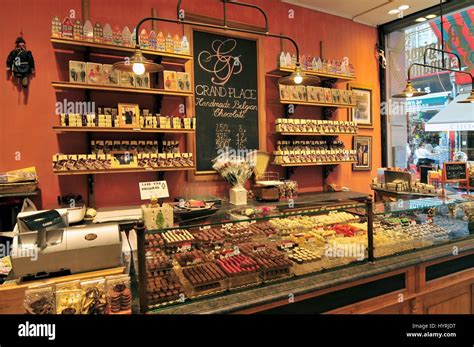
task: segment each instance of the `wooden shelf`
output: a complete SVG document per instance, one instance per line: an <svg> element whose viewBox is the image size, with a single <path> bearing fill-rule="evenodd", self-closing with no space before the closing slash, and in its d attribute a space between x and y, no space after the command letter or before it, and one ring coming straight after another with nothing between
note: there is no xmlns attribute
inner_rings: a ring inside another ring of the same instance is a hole
<svg viewBox="0 0 474 347"><path fill-rule="evenodd" d="M321 80L336 79L340 80L341 81L353 81L357 78L354 76L345 75L326 73L313 71L311 70L304 70L304 73L308 75L317 76L321 78ZM273 70L266 74L270 75L268 76L281 77L286 76L294 72L293 68L280 67L280 68Z"/></svg>
<svg viewBox="0 0 474 347"><path fill-rule="evenodd" d="M275 132L278 134L285 136L331 136L350 135L357 135L357 133L347 132L338 133L334 132L330 133L310 132Z"/></svg>
<svg viewBox="0 0 474 347"><path fill-rule="evenodd" d="M346 108L353 108L357 105L340 104L324 103L320 103L304 101L298 101L284 100L280 100L281 105L282 104L287 104L292 105L290 104L297 105L301 105L319 107L327 107Z"/></svg>
<svg viewBox="0 0 474 347"><path fill-rule="evenodd" d="M51 38L50 40L54 48L61 49L68 49L77 51L80 50L88 50L92 53L110 55L123 57L124 56L132 55L136 49L132 47L118 46L117 45L75 40L60 38ZM193 55L170 53L146 49L142 49L142 54L150 56L161 56L163 63L183 64L188 61L193 59Z"/></svg>
<svg viewBox="0 0 474 347"><path fill-rule="evenodd" d="M60 132L99 132L122 133L171 133L175 134L188 133L193 133L196 131L193 129L170 129L148 128L122 128L100 127L79 127L57 126L53 126L53 130Z"/></svg>
<svg viewBox="0 0 474 347"><path fill-rule="evenodd" d="M188 97L193 96L193 92L188 92L170 91L161 89L139 88L135 88L115 86L100 85L88 84L77 83L71 82L51 82L53 87L56 89L69 89L92 90L110 92L135 93L141 94L160 95L172 96L183 97Z"/></svg>
<svg viewBox="0 0 474 347"><path fill-rule="evenodd" d="M356 161L338 161L336 162L325 162L305 163L284 163L280 164L274 163L271 164L276 165L284 167L290 167L309 166L316 166L333 165L337 165L345 163L356 163Z"/></svg>
<svg viewBox="0 0 474 347"><path fill-rule="evenodd" d="M92 170L82 170L60 171L52 171L56 175L80 175L101 174L124 173L133 173L154 172L177 171L184 171L195 170L194 166L190 167L173 167L151 168L134 168L114 169Z"/></svg>

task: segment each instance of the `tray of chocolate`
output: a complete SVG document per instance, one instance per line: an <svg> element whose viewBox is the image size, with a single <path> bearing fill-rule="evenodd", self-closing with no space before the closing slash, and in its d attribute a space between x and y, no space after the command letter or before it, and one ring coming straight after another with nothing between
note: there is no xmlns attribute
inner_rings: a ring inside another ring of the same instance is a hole
<svg viewBox="0 0 474 347"><path fill-rule="evenodd" d="M149 273L153 276L162 276L169 275L173 267L172 260L169 256L159 251L154 252L148 250L146 258L146 265L147 273Z"/></svg>
<svg viewBox="0 0 474 347"><path fill-rule="evenodd" d="M257 262L253 259L243 254L241 254L232 256L216 260L217 263L225 273L229 277L228 282L229 289L239 288L241 287L258 284L260 283L259 272L259 266Z"/></svg>
<svg viewBox="0 0 474 347"><path fill-rule="evenodd" d="M146 250L153 249L159 247L163 247L165 243L160 233L148 234L148 232L145 236L145 248Z"/></svg>
<svg viewBox="0 0 474 347"><path fill-rule="evenodd" d="M175 254L175 258L179 265L182 267L192 266L208 262L210 261L208 255L204 252L201 250L193 250L188 252Z"/></svg>
<svg viewBox="0 0 474 347"><path fill-rule="evenodd" d="M227 286L226 282L227 278L224 272L216 264L211 262L212 263L207 263L190 267L183 268L182 273L188 284L188 291L192 297L205 295L226 290Z"/></svg>
<svg viewBox="0 0 474 347"><path fill-rule="evenodd" d="M167 304L180 300L184 293L183 291L183 287L179 280L178 276L174 275L163 277L155 277L147 279L147 289L148 305Z"/></svg>
<svg viewBox="0 0 474 347"><path fill-rule="evenodd" d="M295 247L297 248L293 248L288 256L288 258L299 264L301 264L321 260L321 256L318 254L310 250L300 247Z"/></svg>
<svg viewBox="0 0 474 347"><path fill-rule="evenodd" d="M251 243L239 245L241 251L256 261L260 268L260 273L261 277L264 282L290 276L292 275L291 270L293 263L285 257L285 255L278 251L261 244Z"/></svg>
<svg viewBox="0 0 474 347"><path fill-rule="evenodd" d="M249 230L256 236L262 236L267 237L269 236L277 233L277 230L267 221L263 222L262 222L250 224Z"/></svg>
<svg viewBox="0 0 474 347"><path fill-rule="evenodd" d="M174 230L169 230L162 234L162 236L167 246L175 246L194 240L194 236L188 231L184 229L178 229Z"/></svg>
<svg viewBox="0 0 474 347"><path fill-rule="evenodd" d="M224 242L225 238L225 234L223 230L221 229L216 228L212 228L210 229L200 230L194 233L193 234L196 240L199 244L207 246L221 246Z"/></svg>
<svg viewBox="0 0 474 347"><path fill-rule="evenodd" d="M225 237L225 241L234 244L245 242L249 242L253 235L253 231L249 227L249 223L241 223L237 224L233 224L229 226L224 226L223 229Z"/></svg>

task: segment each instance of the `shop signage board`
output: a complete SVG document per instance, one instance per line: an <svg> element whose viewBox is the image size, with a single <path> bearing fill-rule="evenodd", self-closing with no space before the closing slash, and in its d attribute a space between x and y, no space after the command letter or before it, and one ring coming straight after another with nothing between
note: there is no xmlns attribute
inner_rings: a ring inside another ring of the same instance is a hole
<svg viewBox="0 0 474 347"><path fill-rule="evenodd" d="M259 149L258 71L258 41L250 39L194 30L193 35L194 77L195 112L197 120L196 133L196 173L213 173L212 166L212 159L227 149L231 150L234 154L244 154L250 151Z"/></svg>

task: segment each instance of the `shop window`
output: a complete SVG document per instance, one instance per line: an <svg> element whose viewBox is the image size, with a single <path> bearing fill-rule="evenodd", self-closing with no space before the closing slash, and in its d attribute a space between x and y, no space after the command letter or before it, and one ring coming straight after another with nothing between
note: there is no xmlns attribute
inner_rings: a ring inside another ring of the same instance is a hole
<svg viewBox="0 0 474 347"><path fill-rule="evenodd" d="M387 87L387 105L381 109L387 116L387 151L388 165L417 170L417 165L429 163L440 165L449 160L463 160L474 161L474 104L461 104L456 102L467 97L471 90L471 80L469 76L436 69L416 66L411 70L413 86L417 89L428 93L427 95L405 99L390 98L403 90L406 84L408 67L413 63L423 63L426 48L442 49L441 36L441 19L437 17L391 33L386 36L387 67L386 71ZM462 10L444 15L443 23L444 35L444 49L457 53L460 57L462 70L474 74L474 5ZM428 65L458 69L459 65L455 57L428 50L426 61Z"/></svg>

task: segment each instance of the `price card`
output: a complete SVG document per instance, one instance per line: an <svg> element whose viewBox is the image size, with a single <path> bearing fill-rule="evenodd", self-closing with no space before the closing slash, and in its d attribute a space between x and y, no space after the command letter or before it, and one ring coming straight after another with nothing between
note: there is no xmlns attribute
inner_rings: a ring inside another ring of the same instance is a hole
<svg viewBox="0 0 474 347"><path fill-rule="evenodd" d="M155 198L157 199L162 198L169 197L169 193L166 181L153 181L149 182L140 182L139 184L140 190L141 200L145 200Z"/></svg>

